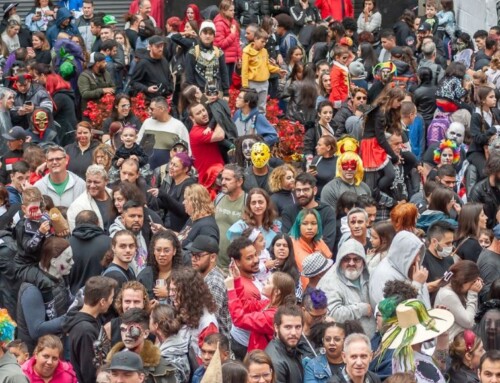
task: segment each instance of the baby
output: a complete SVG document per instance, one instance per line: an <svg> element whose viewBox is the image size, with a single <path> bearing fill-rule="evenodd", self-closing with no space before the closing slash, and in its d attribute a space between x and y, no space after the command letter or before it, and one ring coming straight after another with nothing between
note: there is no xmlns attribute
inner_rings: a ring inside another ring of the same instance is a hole
<svg viewBox="0 0 500 383"><path fill-rule="evenodd" d="M141 168L148 164L149 159L144 151L141 146L136 143L137 139L137 131L134 127L129 125L125 125L120 133L120 137L122 144L117 150L113 159L112 163L114 167L119 168L124 161L129 158L134 159L139 163L139 167Z"/></svg>

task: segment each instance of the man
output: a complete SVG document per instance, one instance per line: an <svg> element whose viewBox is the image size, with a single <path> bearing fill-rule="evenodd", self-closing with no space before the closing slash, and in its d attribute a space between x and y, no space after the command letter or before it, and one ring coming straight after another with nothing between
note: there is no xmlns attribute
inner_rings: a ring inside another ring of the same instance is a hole
<svg viewBox="0 0 500 383"><path fill-rule="evenodd" d="M234 261L240 272L241 276L239 279L243 290L243 294L242 299L247 299L260 300L261 296L262 284L256 279L254 275L259 272L259 258L254 247L252 242L248 239L243 237L239 237L230 243L227 252L230 259ZM242 360L246 356L250 333L233 325L231 332L231 348L237 359Z"/></svg>
<svg viewBox="0 0 500 383"><path fill-rule="evenodd" d="M403 129L403 133L407 136L408 141L403 144L404 149L413 153L417 159L420 159L424 152L426 146L425 137L425 124L422 116L417 114L417 109L414 103L410 101L403 101L401 105L401 124Z"/></svg>
<svg viewBox="0 0 500 383"><path fill-rule="evenodd" d="M320 281L317 287L325 292L328 302L328 314L337 321L344 322L347 320L359 320L366 334L370 337L374 334L376 325L369 299L369 275L366 263L366 255L365 250L361 243L355 239L351 238L342 244L339 249L334 267L330 268Z"/></svg>
<svg viewBox="0 0 500 383"><path fill-rule="evenodd" d="M113 32L110 28L106 28L106 31L109 31L110 37L101 43L99 52L105 56L106 65L106 69L108 73L109 73L114 84L116 84L116 94L122 93L123 89L124 77L126 73L124 61L120 60L120 56L119 52L122 52L123 56L123 50L118 42L114 40L113 36ZM105 29L101 30L104 31Z"/></svg>
<svg viewBox="0 0 500 383"><path fill-rule="evenodd" d="M274 17L278 23L276 34L280 37L279 42L279 54L283 57L287 57L288 52L293 48L300 45L298 38L292 31L294 24L294 20L290 15L286 14L281 14Z"/></svg>
<svg viewBox="0 0 500 383"><path fill-rule="evenodd" d="M138 92L144 93L147 99L150 100L156 97L167 97L173 92L172 77L169 68L169 64L164 55L164 51L166 42L164 38L159 36L153 36L148 39L148 55L140 59L135 68L132 76L131 83L132 88Z"/></svg>
<svg viewBox="0 0 500 383"><path fill-rule="evenodd" d="M91 47L88 52L98 52L101 42L101 32L102 28L104 25L102 14L98 15L94 15L91 20L90 23L91 33L94 39Z"/></svg>
<svg viewBox="0 0 500 383"><path fill-rule="evenodd" d="M367 225L368 229L371 229L373 225L376 221L377 215L377 204L375 200L369 195L362 195L358 197L357 202L357 206L361 208L367 213L368 217ZM370 233L368 230L368 237Z"/></svg>
<svg viewBox="0 0 500 383"><path fill-rule="evenodd" d="M215 217L220 233L226 233L230 227L240 219L245 209L246 195L242 187L244 180L244 176L243 169L239 166L235 164L226 164L222 172L221 181L221 192L215 200ZM229 263L229 258L226 251L230 242L226 235L221 235L219 241L219 253L217 259L217 265L222 269L227 270Z"/></svg>
<svg viewBox="0 0 500 383"><path fill-rule="evenodd" d="M269 176L272 172L273 168L269 164L269 160L271 155L269 146L266 143L258 142L253 145L251 151L251 159L252 165L245 170L245 179L243 188L247 193L253 188L260 188L265 190L268 194L272 194L268 182Z"/></svg>
<svg viewBox="0 0 500 383"><path fill-rule="evenodd" d="M121 351L125 350L139 355L144 362L145 382L150 383L176 383L175 372L175 368L160 355L160 350L149 340L147 340L149 333L149 315L145 310L134 308L125 312L122 316L122 323L120 327L122 341L113 347L108 354L107 361L110 362L115 354Z"/></svg>
<svg viewBox="0 0 500 383"><path fill-rule="evenodd" d="M0 183L7 184L9 180L9 172L11 172L13 164L23 159L23 146L26 141L27 136L25 130L19 126L15 126L6 133L2 133L2 138L7 142L8 151L1 156L0 163ZM12 95L12 98L7 106L8 107L12 108L14 99Z"/></svg>
<svg viewBox="0 0 500 383"><path fill-rule="evenodd" d="M301 301L304 322L303 323L303 329L301 338L299 342L300 346L299 347L303 353L303 356L313 358L316 356L315 345L311 342L314 342L309 337L312 331L311 328L315 327L317 330L317 326L323 323L327 315L327 298L324 292L320 289L314 289L308 289L303 296Z"/></svg>
<svg viewBox="0 0 500 383"><path fill-rule="evenodd" d="M84 293L84 303L80 311L71 311L67 314L67 318L63 327L64 333L68 335L70 350L70 360L80 383L95 383L96 379L96 370L94 362L94 358L104 363L105 355L100 355L95 353L94 343L98 340L101 327L100 323L97 318L101 315L106 313L113 302L114 293L117 286L115 281L107 277L99 276L95 276L88 279L85 284Z"/></svg>
<svg viewBox="0 0 500 383"><path fill-rule="evenodd" d="M82 8L82 15L76 20L75 25L83 39L86 47L87 51L91 51L92 46L94 42L95 38L91 30L91 23L94 16L94 5L93 0L84 0Z"/></svg>
<svg viewBox="0 0 500 383"><path fill-rule="evenodd" d="M303 369L300 352L298 351L297 347L301 338L303 327L303 317L301 309L294 305L282 305L277 310L274 317L274 325L276 336L266 347L265 351L273 361L276 379L276 383L303 383Z"/></svg>
<svg viewBox="0 0 500 383"><path fill-rule="evenodd" d="M284 209L282 213L282 232L289 232L299 212L303 209L316 209L318 212L321 218L323 230L323 239L330 249L333 249L335 244L336 226L336 215L334 210L329 206L322 202L318 202L314 199L317 193L316 178L308 173L301 173L296 178L294 191L296 196L297 203Z"/></svg>
<svg viewBox="0 0 500 383"><path fill-rule="evenodd" d="M195 370L192 378L191 383L200 383L218 347L221 361L223 363L229 360L230 353L229 346L229 342L228 338L224 335L219 333L214 333L206 336L201 347L201 353L202 365Z"/></svg>
<svg viewBox="0 0 500 383"><path fill-rule="evenodd" d="M9 194L9 201L10 205L20 205L22 202L22 193L25 187L29 186L29 182L30 172L29 166L26 162L21 160L22 161L18 161L12 165L12 169L10 173L11 183L5 186Z"/></svg>
<svg viewBox="0 0 500 383"><path fill-rule="evenodd" d="M480 383L496 383L500 381L500 351L496 350L490 350L481 356L478 372Z"/></svg>
<svg viewBox="0 0 500 383"><path fill-rule="evenodd" d="M217 266L217 259L219 251L219 247L216 240L211 237L204 235L199 235L188 245L188 249L191 254L191 259L192 267L202 275L217 305L217 312L215 313L219 327L219 331L229 339L232 324L228 306L227 290L224 281L224 276L221 271Z"/></svg>
<svg viewBox="0 0 500 383"><path fill-rule="evenodd" d="M500 224L497 224L493 230L494 238L490 246L482 251L479 256L477 263L480 271L480 275L484 283L484 286L480 293L481 301L486 302L491 286L491 284L499 278L500 278Z"/></svg>
<svg viewBox="0 0 500 383"><path fill-rule="evenodd" d="M152 151L149 164L152 170L168 162L170 158L170 151L173 146L180 139L188 144L188 152L191 153L189 142L189 134L186 128L182 122L172 117L169 113L169 106L164 97L158 97L151 100L150 109L151 116L144 121L138 134L137 141L141 143L146 152Z"/></svg>
<svg viewBox="0 0 500 383"><path fill-rule="evenodd" d="M361 208L354 207L350 210L347 215L347 221L349 229L349 232L344 233L342 237L339 242L339 246L342 246L345 241L351 238L359 242L364 248L367 252L372 246L368 236L368 214Z"/></svg>
<svg viewBox="0 0 500 383"><path fill-rule="evenodd" d="M35 183L35 187L39 189L42 195L48 195L53 201L55 206L61 206L68 207L79 197L86 192L86 188L85 181L73 173L67 170L68 158L65 149L59 146L50 146L46 152L46 162L49 173Z"/></svg>
<svg viewBox="0 0 500 383"><path fill-rule="evenodd" d="M0 322L0 381L5 382L28 383L29 379L24 375L22 370L17 361L15 356L8 351L7 346L8 343L14 340L14 336L16 324L12 319L7 312L3 312Z"/></svg>
<svg viewBox="0 0 500 383"><path fill-rule="evenodd" d="M483 204L483 209L488 218L487 227L491 229L496 225L496 216L498 208L500 205L500 183L497 181L500 181L500 154L495 152L490 154L490 156L487 161L484 172L488 177L480 181L474 186L469 194L469 198L470 202L478 202Z"/></svg>
<svg viewBox="0 0 500 383"><path fill-rule="evenodd" d="M484 49L486 40L488 36L488 32L485 30L478 30L474 33L473 37L476 47L476 51L479 51Z"/></svg>
<svg viewBox="0 0 500 383"><path fill-rule="evenodd" d="M209 20L205 20L201 25L199 31L200 39L200 43L190 49L186 57L185 71L186 77L185 83L189 85L196 85L204 92L210 87L223 92L225 98L228 100L229 94L229 78L223 50L213 45L216 31L214 23Z"/></svg>
<svg viewBox="0 0 500 383"><path fill-rule="evenodd" d="M433 302L438 290L441 280L450 267L454 262L452 255L453 251L453 245L455 230L453 226L449 223L444 221L437 221L428 228L427 235L428 244L422 264L428 271L427 286L428 289L431 294L431 301Z"/></svg>
<svg viewBox="0 0 500 383"><path fill-rule="evenodd" d="M75 225L76 215L83 210L91 210L95 212L99 219L99 226L107 233L110 226L113 222L115 218L115 213L113 213L113 201L110 189L106 187L108 180L108 176L106 171L102 165L92 165L87 169L86 176L86 191L81 194L68 208L67 214L70 231L74 231Z"/></svg>
<svg viewBox="0 0 500 383"><path fill-rule="evenodd" d="M442 57L446 57L446 56L442 39L437 36L433 35L432 31L432 27L427 22L423 22L418 28L417 33L416 49L417 53L421 53L423 46L427 39L432 39L435 45L436 49L436 56Z"/></svg>
<svg viewBox="0 0 500 383"><path fill-rule="evenodd" d="M381 381L379 377L374 373L368 370L371 361L373 357L373 353L371 349L370 339L365 334L353 333L346 337L344 341L344 348L342 354L345 366L342 370L342 374L334 375L330 382L337 383L363 382L376 383L380 383Z"/></svg>
<svg viewBox="0 0 500 383"><path fill-rule="evenodd" d="M150 0L140 0L139 3L139 16L140 14L142 20L148 19L152 21L152 22L155 27L157 26L156 19L151 16L152 10L152 5Z"/></svg>
<svg viewBox="0 0 500 383"><path fill-rule="evenodd" d="M224 165L224 161L218 143L224 139L225 135L224 131L220 125L216 124L215 128L209 127L210 118L206 107L201 104L193 104L189 106L189 116L193 123L189 136L193 157L195 158L194 165L198 172L199 176L199 180L204 180L212 166L220 165L221 169Z"/></svg>
<svg viewBox="0 0 500 383"><path fill-rule="evenodd" d="M396 45L396 37L393 31L389 29L382 31L380 35L381 39L381 46L382 48L378 57L378 62L386 62L390 60L391 56L391 51Z"/></svg>
<svg viewBox="0 0 500 383"><path fill-rule="evenodd" d="M108 370L111 376L109 381L112 383L143 383L145 379L143 363L141 357L137 354L126 351L122 351L113 355Z"/></svg>
<svg viewBox="0 0 500 383"><path fill-rule="evenodd" d="M394 238L390 247L387 255L370 275L369 287L370 299L373 308L384 298L383 293L383 288L388 280L398 280L411 282L412 286L416 288L418 292L418 299L425 303L427 307L431 307L428 289L426 283L428 275L427 269L421 266L422 257L424 257L425 247L421 240L415 235L407 231L400 231Z"/></svg>
<svg viewBox="0 0 500 383"><path fill-rule="evenodd" d="M83 210L76 216L74 229L69 240L73 253L74 264L69 276L69 287L74 296L90 277L97 276L102 273L102 268L101 261L106 252L111 248L111 238L105 234L103 229L99 227L99 222L97 214L93 211L89 210Z"/></svg>
<svg viewBox="0 0 500 383"><path fill-rule="evenodd" d="M436 63L436 56L437 52L435 43L432 41L425 41L422 45L422 49L423 57L419 64L418 68L426 67L430 68L432 72L433 82L434 86L438 84L444 76L444 69L440 65Z"/></svg>
<svg viewBox="0 0 500 383"><path fill-rule="evenodd" d="M56 17L54 23L47 30L46 36L49 43L52 48L60 32L66 33L71 36L79 36L79 29L71 23L74 18L70 11L64 7L60 7L57 11Z"/></svg>
<svg viewBox="0 0 500 383"><path fill-rule="evenodd" d="M109 73L106 69L106 65L107 65L105 56L101 53L97 52L93 52L90 56L86 71L85 69L78 78L78 87L80 91L82 100L81 107L83 112L87 107L87 103L90 101L98 102L103 95L115 93L115 85Z"/></svg>
<svg viewBox="0 0 500 383"><path fill-rule="evenodd" d="M123 206L122 214L116 218L114 223L110 226L109 231L110 237L114 237L117 232L123 230L129 230L134 234L137 240L137 250L136 255L131 265L136 275L146 267L149 239L144 238L142 231L144 224L144 207L135 201L129 200Z"/></svg>
<svg viewBox="0 0 500 383"><path fill-rule="evenodd" d="M497 40L491 37L487 37L484 43L484 48L478 51L474 55L474 70L476 71L481 70L485 66L489 66L491 60L493 56L497 50Z"/></svg>

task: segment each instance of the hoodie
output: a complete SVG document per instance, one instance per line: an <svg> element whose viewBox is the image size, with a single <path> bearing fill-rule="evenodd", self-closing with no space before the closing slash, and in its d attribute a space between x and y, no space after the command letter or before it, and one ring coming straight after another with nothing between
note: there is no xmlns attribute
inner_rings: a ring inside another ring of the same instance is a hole
<svg viewBox="0 0 500 383"><path fill-rule="evenodd" d="M30 381L23 373L19 365L15 356L8 351L7 350L0 359L0 381L8 383L22 383L24 382L29 383Z"/></svg>
<svg viewBox="0 0 500 383"><path fill-rule="evenodd" d="M57 39L57 37L60 32L64 32L72 36L79 36L80 34L78 30L71 22L73 19L73 17L70 10L64 7L58 9L55 21L53 25L47 29L46 37L52 47ZM70 23L65 27L61 25L65 19L70 19Z"/></svg>
<svg viewBox="0 0 500 383"><path fill-rule="evenodd" d="M369 275L366 263L366 254L362 244L354 239L349 239L341 246L337 255L336 264L328 270L318 283L317 288L323 290L327 298L329 316L333 317L340 322L344 322L347 320L359 320L367 336L372 337L376 327L375 318L370 314L371 310L369 300ZM354 280L349 280L340 266L344 257L348 255L355 255L361 258L363 262L363 269L358 279Z"/></svg>
<svg viewBox="0 0 500 383"><path fill-rule="evenodd" d="M420 264L422 263L425 252L425 247L423 243L417 236L410 232L406 231L402 231L397 233L393 240L386 257L380 263L371 275L369 284L370 300L373 308L384 298L383 290L387 281L393 280L406 281L412 284L418 291L418 299L424 302L427 308L431 308L429 292L425 283L421 284L410 279L409 272L416 257L420 256Z"/></svg>
<svg viewBox="0 0 500 383"><path fill-rule="evenodd" d="M70 352L70 360L78 379L78 383L95 383L96 379L96 371L93 360L95 355L93 344L99 337L100 326L96 318L86 313L78 311L71 311L67 314L67 318L63 326L63 331L68 336Z"/></svg>
<svg viewBox="0 0 500 383"><path fill-rule="evenodd" d="M260 113L257 107L252 109L249 114L245 116L240 109L236 110L233 120L237 128L238 134L240 137L244 135L255 134L262 136L267 144L271 146L275 144L278 140L278 136L274 127L267 119L264 115Z"/></svg>
<svg viewBox="0 0 500 383"><path fill-rule="evenodd" d="M59 360L58 364L50 380L51 383L78 383L75 372L73 368L69 362L63 360ZM36 357L34 356L23 364L22 369L23 373L28 377L31 383L43 383L46 381L35 372L34 368L36 361Z"/></svg>
<svg viewBox="0 0 500 383"><path fill-rule="evenodd" d="M159 345L161 355L166 361L171 363L175 368L175 375L178 382L185 382L189 380L190 372L190 366L188 357L189 349L189 337L182 329L176 334L168 337L164 342Z"/></svg>
<svg viewBox="0 0 500 383"><path fill-rule="evenodd" d="M164 56L158 59L152 58L149 53L148 55L139 60L134 70L131 81L131 85L134 90L138 92L143 92L146 96L149 99L160 96L169 96L172 92L172 80L168 62ZM147 88L154 85L156 85L161 88L155 93L148 92Z"/></svg>
<svg viewBox="0 0 500 383"><path fill-rule="evenodd" d="M253 43L249 43L243 50L241 75L242 79L242 87L249 87L249 81L262 82L268 81L271 73L279 73L280 69L279 67L270 63L269 59L269 55L265 47L259 50L254 49Z"/></svg>

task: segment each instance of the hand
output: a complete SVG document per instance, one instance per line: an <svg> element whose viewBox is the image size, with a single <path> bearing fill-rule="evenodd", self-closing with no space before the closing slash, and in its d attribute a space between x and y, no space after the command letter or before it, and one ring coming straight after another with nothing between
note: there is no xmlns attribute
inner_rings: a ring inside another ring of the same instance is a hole
<svg viewBox="0 0 500 383"><path fill-rule="evenodd" d="M229 292L229 290L234 290L234 278L232 276L228 276L224 281L226 288Z"/></svg>
<svg viewBox="0 0 500 383"><path fill-rule="evenodd" d="M159 193L159 189L157 188L152 188L148 190L146 191L155 197L158 197Z"/></svg>
<svg viewBox="0 0 500 383"><path fill-rule="evenodd" d="M55 12L50 10L46 10L48 11L44 11L44 15L47 16L54 16L55 14Z"/></svg>
<svg viewBox="0 0 500 383"><path fill-rule="evenodd" d="M368 303L363 303L367 306L365 307L368 307L368 311L366 315L368 317L372 317L373 313L373 310L370 304Z"/></svg>
<svg viewBox="0 0 500 383"><path fill-rule="evenodd" d="M158 301L155 299L151 299L149 302L149 310L150 308L149 312L158 305L159 305L159 301Z"/></svg>
<svg viewBox="0 0 500 383"><path fill-rule="evenodd" d="M271 270L275 268L276 267L278 263L277 260L270 259L265 261L265 266L267 270Z"/></svg>
<svg viewBox="0 0 500 383"><path fill-rule="evenodd" d="M212 130L210 127L206 127L208 128L205 128L205 131L204 129L202 133L203 135L207 135L209 134L213 131Z"/></svg>
<svg viewBox="0 0 500 383"><path fill-rule="evenodd" d="M40 226L38 230L42 235L46 235L49 232L50 228L50 221L44 221Z"/></svg>
<svg viewBox="0 0 500 383"><path fill-rule="evenodd" d="M38 175L42 176L45 172L47 168L47 164L48 163L44 162L36 168L35 173Z"/></svg>
<svg viewBox="0 0 500 383"><path fill-rule="evenodd" d="M153 288L153 292L156 297L159 298L167 298L168 296L167 287L165 286L157 286Z"/></svg>
<svg viewBox="0 0 500 383"><path fill-rule="evenodd" d="M116 166L119 167L120 167L123 162L124 162L124 158L119 158L117 162L116 161Z"/></svg>
<svg viewBox="0 0 500 383"><path fill-rule="evenodd" d="M281 78L285 77L288 73L288 71L284 69L281 69L279 73L279 74Z"/></svg>
<svg viewBox="0 0 500 383"><path fill-rule="evenodd" d="M113 94L115 93L115 89L110 87L108 88L103 88L104 95L105 94Z"/></svg>
<svg viewBox="0 0 500 383"><path fill-rule="evenodd" d="M412 277L413 281L423 284L427 281L429 271L424 267L420 266L419 264L415 264L413 267L413 275Z"/></svg>
<svg viewBox="0 0 500 383"><path fill-rule="evenodd" d="M36 54L33 48L29 47L27 49L27 56L30 60L31 59L36 57Z"/></svg>
<svg viewBox="0 0 500 383"><path fill-rule="evenodd" d="M277 57L278 66L279 64L280 66L283 65L284 61L282 56L281 55L280 53Z"/></svg>
<svg viewBox="0 0 500 383"><path fill-rule="evenodd" d="M229 272L231 276L235 279L237 279L241 277L240 271L234 260L233 258L229 266Z"/></svg>
<svg viewBox="0 0 500 383"><path fill-rule="evenodd" d="M160 224L156 223L151 223L150 226L152 233L155 234L161 231L166 231L166 228Z"/></svg>
<svg viewBox="0 0 500 383"><path fill-rule="evenodd" d="M229 102L229 97L228 96L224 96L223 99L224 100L227 102Z"/></svg>
<svg viewBox="0 0 500 383"><path fill-rule="evenodd" d="M158 86L154 85L147 88L147 90L148 93L154 93L158 92L159 89Z"/></svg>
<svg viewBox="0 0 500 383"><path fill-rule="evenodd" d="M139 157L138 159L137 155L132 155L128 158L135 160L135 161L139 162Z"/></svg>
<svg viewBox="0 0 500 383"><path fill-rule="evenodd" d="M32 21L37 21L41 20L42 16L40 15L42 14L36 13L35 14L32 18Z"/></svg>
<svg viewBox="0 0 500 383"><path fill-rule="evenodd" d="M316 177L318 173L316 169L311 169L310 167L307 171L307 173L308 173L315 177L315 175Z"/></svg>
<svg viewBox="0 0 500 383"><path fill-rule="evenodd" d="M471 287L470 290L471 291L478 293L481 291L484 285L482 279L480 278L478 278Z"/></svg>
<svg viewBox="0 0 500 383"><path fill-rule="evenodd" d="M231 34L237 34L238 30L236 25L234 24L232 24L230 30Z"/></svg>
<svg viewBox="0 0 500 383"><path fill-rule="evenodd" d="M64 231L57 233L56 231L55 236L63 238L68 237L70 235L70 231L68 230L64 230Z"/></svg>

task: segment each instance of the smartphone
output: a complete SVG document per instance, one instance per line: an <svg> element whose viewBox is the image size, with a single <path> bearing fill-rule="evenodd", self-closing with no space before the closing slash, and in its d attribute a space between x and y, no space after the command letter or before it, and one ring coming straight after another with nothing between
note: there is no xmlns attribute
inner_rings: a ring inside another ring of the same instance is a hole
<svg viewBox="0 0 500 383"><path fill-rule="evenodd" d="M29 101L27 101L23 104L26 106L33 106L33 102Z"/></svg>
<svg viewBox="0 0 500 383"><path fill-rule="evenodd" d="M309 170L313 171L317 171L317 169L316 165L309 165Z"/></svg>
<svg viewBox="0 0 500 383"><path fill-rule="evenodd" d="M152 215L148 215L148 220L150 225L152 225L154 223L151 216Z"/></svg>

